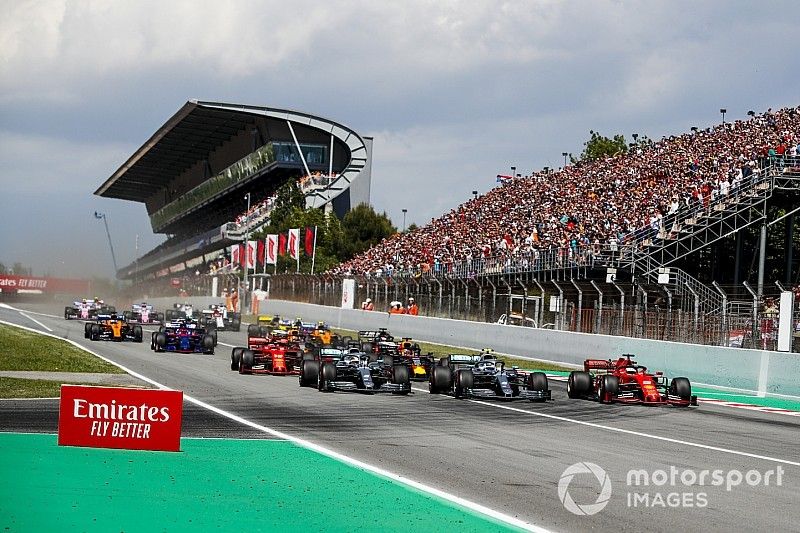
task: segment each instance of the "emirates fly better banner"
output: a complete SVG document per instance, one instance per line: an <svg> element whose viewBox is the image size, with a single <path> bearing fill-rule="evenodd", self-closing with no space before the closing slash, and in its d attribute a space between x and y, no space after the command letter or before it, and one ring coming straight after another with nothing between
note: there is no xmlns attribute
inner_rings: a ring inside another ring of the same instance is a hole
<svg viewBox="0 0 800 533"><path fill-rule="evenodd" d="M183 392L177 391L62 385L60 402L58 440L58 445L143 450L170 451L180 451Z"/></svg>

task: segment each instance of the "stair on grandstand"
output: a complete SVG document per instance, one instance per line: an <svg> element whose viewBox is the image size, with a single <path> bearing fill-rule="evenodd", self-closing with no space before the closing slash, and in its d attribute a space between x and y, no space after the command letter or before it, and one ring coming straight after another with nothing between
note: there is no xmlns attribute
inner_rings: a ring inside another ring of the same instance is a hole
<svg viewBox="0 0 800 533"><path fill-rule="evenodd" d="M683 309L688 312L694 312L696 305L696 310L699 315L717 314L721 312L723 305L722 295L684 271L673 267L665 267L654 271L650 271L639 275L638 279L647 284L658 284L668 291L674 297L679 297L684 304Z"/></svg>

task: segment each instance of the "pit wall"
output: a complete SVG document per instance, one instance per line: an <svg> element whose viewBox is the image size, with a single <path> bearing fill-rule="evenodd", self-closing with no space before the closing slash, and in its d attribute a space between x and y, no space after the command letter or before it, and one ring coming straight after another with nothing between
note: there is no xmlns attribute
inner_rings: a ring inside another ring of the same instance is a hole
<svg viewBox="0 0 800 533"><path fill-rule="evenodd" d="M686 376L694 383L747 391L764 395L786 395L800 397L800 355L787 353L678 343L663 341L520 327L458 320L354 310L279 300L270 300L259 303L259 313L302 318L311 321L324 321L333 327L355 330L386 328L395 336L402 336L475 350L490 348L501 354L516 355L581 366L585 358L613 358L625 353L635 354L637 361L653 370L663 370L669 377ZM219 300L211 298L188 298L189 303L202 306ZM163 303L153 302L159 308L172 305L172 300Z"/></svg>

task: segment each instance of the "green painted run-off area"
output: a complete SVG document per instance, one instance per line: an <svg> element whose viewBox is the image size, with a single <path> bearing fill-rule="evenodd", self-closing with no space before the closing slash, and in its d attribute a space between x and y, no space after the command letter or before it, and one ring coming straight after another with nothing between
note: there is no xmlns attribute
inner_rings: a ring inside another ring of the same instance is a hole
<svg viewBox="0 0 800 533"><path fill-rule="evenodd" d="M267 440L183 439L180 453L58 447L56 435L0 433L0 532L85 531L92 532L217 531L459 531L509 531L508 526L400 484L353 467L285 441Z"/></svg>

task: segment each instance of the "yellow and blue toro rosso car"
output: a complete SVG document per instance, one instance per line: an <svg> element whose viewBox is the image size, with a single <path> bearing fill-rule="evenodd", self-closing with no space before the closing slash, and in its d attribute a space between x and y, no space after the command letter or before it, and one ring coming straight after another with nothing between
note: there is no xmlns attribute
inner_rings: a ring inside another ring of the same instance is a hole
<svg viewBox="0 0 800 533"><path fill-rule="evenodd" d="M109 315L98 315L96 322L87 322L85 325L85 337L93 341L100 340L110 340L119 342L124 341L142 342L143 331L140 325L131 326L128 322L114 314Z"/></svg>

